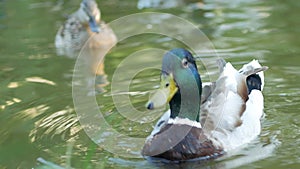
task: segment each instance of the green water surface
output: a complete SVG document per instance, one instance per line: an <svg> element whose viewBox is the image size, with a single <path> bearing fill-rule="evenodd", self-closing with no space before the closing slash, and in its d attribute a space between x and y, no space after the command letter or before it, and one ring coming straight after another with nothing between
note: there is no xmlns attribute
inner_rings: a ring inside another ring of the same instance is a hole
<svg viewBox="0 0 300 169"><path fill-rule="evenodd" d="M59 166L66 168L182 168L283 168L300 168L300 116L299 112L300 78L300 21L299 17L300 1L290 0L286 1L272 0L267 1L253 0L239 0L225 1L221 0L187 1L177 7L167 8L151 8L137 9L137 0L97 0L104 20L108 22L115 20L123 16L140 12L159 12L170 13L185 19L195 25L206 34L213 44L219 56L224 58L238 68L255 58L259 60L263 65L269 66L269 70L265 72L265 115L262 121L262 131L259 137L244 148L217 160L205 162L198 162L179 164L153 164L142 158L127 158L108 151L102 146L96 145L84 131L77 118L73 103L72 92L72 78L73 70L76 60L61 56L57 56L54 44L54 37L59 27L63 22L66 16L78 8L80 0L67 1L59 0L44 1L40 0L0 0L0 168L59 168ZM149 48L160 48L166 50L175 47L184 47L177 41L162 35L146 34L129 38L122 41L105 57L103 77L110 83L115 70L122 61L127 56L136 51ZM155 122L145 123L133 122L120 115L112 102L110 84L101 86L102 92L95 97L103 114L106 122L119 132L135 138L144 138L149 135ZM145 70L137 74L130 85L130 92L122 94L128 95L137 110L144 111L144 105L148 98L148 91L156 88L159 83L159 71L149 71ZM124 28L129 26L124 23ZM205 71L200 68L200 73ZM204 73L204 79L208 79Z"/></svg>

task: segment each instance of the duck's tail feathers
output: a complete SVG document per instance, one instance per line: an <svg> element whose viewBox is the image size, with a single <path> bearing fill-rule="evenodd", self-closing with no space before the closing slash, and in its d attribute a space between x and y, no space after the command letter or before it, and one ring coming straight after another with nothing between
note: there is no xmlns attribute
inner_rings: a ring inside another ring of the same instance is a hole
<svg viewBox="0 0 300 169"><path fill-rule="evenodd" d="M268 67L266 66L261 66L261 65L258 61L254 59L253 61L252 59L252 61L248 63L243 65L243 66L239 71L239 73L246 75L244 76L250 76L248 75L259 73L259 75L264 71L268 69Z"/></svg>
<svg viewBox="0 0 300 169"><path fill-rule="evenodd" d="M259 62L256 60L254 60L244 65L243 66L238 72L246 76L246 80L248 89L248 94L250 94L253 89L256 89L262 91L264 86L264 74L263 72L269 68L266 66L261 66Z"/></svg>
<svg viewBox="0 0 300 169"><path fill-rule="evenodd" d="M258 68L250 67L250 69L248 69L242 72L241 73L248 77L248 76L259 73L260 72L267 70L269 68L267 66L263 66Z"/></svg>

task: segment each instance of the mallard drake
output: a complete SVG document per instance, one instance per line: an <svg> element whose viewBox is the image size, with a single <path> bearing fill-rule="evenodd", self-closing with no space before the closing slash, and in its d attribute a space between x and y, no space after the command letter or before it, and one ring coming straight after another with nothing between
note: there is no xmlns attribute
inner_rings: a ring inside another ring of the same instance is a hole
<svg viewBox="0 0 300 169"><path fill-rule="evenodd" d="M264 78L263 71L268 68L260 65L256 59L245 65L238 71L230 63L226 63L223 59L218 60L220 75L216 82L210 83L202 83L201 78L198 72L195 60L191 53L184 49L179 48L168 51L163 57L161 75L161 86L145 105L149 109L157 108L169 103L170 109L160 118L151 134L147 138L142 151L142 156L158 157L174 161L178 161L202 158L208 159L220 156L229 151L247 143L257 137L261 129L260 119L263 113L263 98L262 91L264 84Z"/></svg>
<svg viewBox="0 0 300 169"><path fill-rule="evenodd" d="M110 48L117 43L117 39L111 28L102 21L100 19L101 14L97 4L94 0L83 0L80 5L79 9L68 17L67 21L61 26L56 35L55 40L55 45L58 50L58 55L73 55L75 51L80 50L85 44L89 40L87 44L89 48L100 48L104 46L106 48ZM90 39L88 38L93 37Z"/></svg>

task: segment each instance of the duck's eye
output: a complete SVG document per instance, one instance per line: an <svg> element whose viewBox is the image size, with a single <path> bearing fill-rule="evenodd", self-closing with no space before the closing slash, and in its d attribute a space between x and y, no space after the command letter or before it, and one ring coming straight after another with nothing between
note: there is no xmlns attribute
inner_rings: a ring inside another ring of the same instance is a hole
<svg viewBox="0 0 300 169"><path fill-rule="evenodd" d="M169 87L169 85L171 84L167 83L166 82L165 87Z"/></svg>
<svg viewBox="0 0 300 169"><path fill-rule="evenodd" d="M185 69L186 68L188 67L188 63L187 59L184 58L182 61L182 65Z"/></svg>

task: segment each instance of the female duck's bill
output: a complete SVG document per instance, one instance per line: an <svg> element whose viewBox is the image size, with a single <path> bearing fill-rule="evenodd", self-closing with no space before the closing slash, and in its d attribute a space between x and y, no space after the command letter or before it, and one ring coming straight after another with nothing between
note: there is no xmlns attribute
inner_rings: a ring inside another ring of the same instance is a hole
<svg viewBox="0 0 300 169"><path fill-rule="evenodd" d="M191 53L184 49L173 49L165 54L162 62L161 85L160 89L152 96L146 105L147 109L153 109L164 105L169 102L170 110L165 113L157 123L151 134L146 140L145 144L142 150L142 155L146 156L163 158L168 160L177 161L188 160L197 158L204 159L217 157L232 149L236 148L253 140L260 132L260 118L263 112L263 97L261 92L263 85L263 76L262 72L268 67L262 67L257 61L253 61L245 65L239 72L233 68L231 64L221 60L219 64L221 75L217 81L203 86L197 68L195 61Z"/></svg>
<svg viewBox="0 0 300 169"><path fill-rule="evenodd" d="M100 19L100 12L98 8L97 3L93 0L83 0L81 3L81 7L84 12L85 12L89 19L88 20L89 26L92 32L99 33L101 29L100 28L97 23Z"/></svg>

